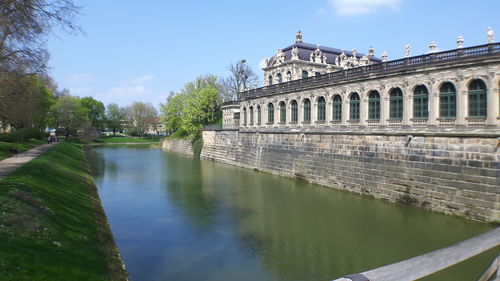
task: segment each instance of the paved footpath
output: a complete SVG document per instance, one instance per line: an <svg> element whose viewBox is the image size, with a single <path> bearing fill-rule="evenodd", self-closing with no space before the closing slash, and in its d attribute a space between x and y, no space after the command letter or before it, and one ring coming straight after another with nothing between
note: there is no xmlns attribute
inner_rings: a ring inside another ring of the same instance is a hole
<svg viewBox="0 0 500 281"><path fill-rule="evenodd" d="M44 144L27 151L5 159L0 162L0 180L9 175L15 171L22 166L38 156L42 154L54 146L56 144Z"/></svg>

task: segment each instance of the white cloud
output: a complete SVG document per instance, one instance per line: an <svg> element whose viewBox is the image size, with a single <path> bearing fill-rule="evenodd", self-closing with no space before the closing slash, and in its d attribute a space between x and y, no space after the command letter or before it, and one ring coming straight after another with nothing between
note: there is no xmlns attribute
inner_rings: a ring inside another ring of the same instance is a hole
<svg viewBox="0 0 500 281"><path fill-rule="evenodd" d="M350 15L367 14L376 12L379 8L388 7L392 9L397 9L400 4L402 0L329 0L330 2L335 8L338 14L346 15Z"/></svg>
<svg viewBox="0 0 500 281"><path fill-rule="evenodd" d="M129 80L130 84L135 85L142 84L149 81L154 79L156 78L155 75L150 74L146 74L148 75L145 75L131 79Z"/></svg>
<svg viewBox="0 0 500 281"><path fill-rule="evenodd" d="M66 82L69 84L76 84L89 82L93 80L94 78L94 76L92 74L88 73L78 73L76 74L72 74L68 76L67 75Z"/></svg>

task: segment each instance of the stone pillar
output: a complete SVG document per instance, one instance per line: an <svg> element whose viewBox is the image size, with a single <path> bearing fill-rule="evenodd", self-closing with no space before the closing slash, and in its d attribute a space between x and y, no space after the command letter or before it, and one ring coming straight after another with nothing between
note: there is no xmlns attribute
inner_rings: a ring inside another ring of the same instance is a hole
<svg viewBox="0 0 500 281"><path fill-rule="evenodd" d="M311 126L316 126L317 116L317 97L313 96L311 98L310 96L311 104Z"/></svg>
<svg viewBox="0 0 500 281"><path fill-rule="evenodd" d="M304 121L303 114L304 110L303 107L303 103L300 98L297 100L298 104L298 117L297 115L298 122L297 120L298 126L302 127L303 126L302 122Z"/></svg>
<svg viewBox="0 0 500 281"><path fill-rule="evenodd" d="M331 122L333 119L332 113L333 109L332 96L328 95L325 95L325 125L327 126L331 124Z"/></svg>
<svg viewBox="0 0 500 281"><path fill-rule="evenodd" d="M466 124L466 116L468 115L467 108L467 87L466 85L467 81L463 78L458 81L457 82L457 108L456 125L459 126L465 126Z"/></svg>
<svg viewBox="0 0 500 281"><path fill-rule="evenodd" d="M358 93L360 97L360 119L359 126L365 127L367 124L366 119L367 121L368 115L368 97L362 91L358 92Z"/></svg>
<svg viewBox="0 0 500 281"><path fill-rule="evenodd" d="M287 108L286 113L286 126L289 126L291 121L291 101L293 100L289 100L286 107Z"/></svg>
<svg viewBox="0 0 500 281"><path fill-rule="evenodd" d="M412 124L411 120L413 117L413 94L410 87L405 85L402 89L403 93L403 115L402 126L411 126Z"/></svg>
<svg viewBox="0 0 500 281"><path fill-rule="evenodd" d="M500 117L499 106L500 108L499 99L499 87L498 82L494 79L494 75L489 75L487 83L487 113L486 126L498 126L497 118Z"/></svg>
<svg viewBox="0 0 500 281"><path fill-rule="evenodd" d="M380 121L379 125L384 127L387 126L387 119L389 119L389 98L388 93L384 93L383 91L379 91L380 97Z"/></svg>
<svg viewBox="0 0 500 281"><path fill-rule="evenodd" d="M437 119L439 116L439 89L437 83L431 83L429 86L429 95L428 108L429 108L427 125L430 126L437 126L438 124Z"/></svg>
<svg viewBox="0 0 500 281"><path fill-rule="evenodd" d="M349 102L348 97L347 95L343 95L342 102L342 123L341 121L342 126L348 126L349 124L348 119L349 121Z"/></svg>

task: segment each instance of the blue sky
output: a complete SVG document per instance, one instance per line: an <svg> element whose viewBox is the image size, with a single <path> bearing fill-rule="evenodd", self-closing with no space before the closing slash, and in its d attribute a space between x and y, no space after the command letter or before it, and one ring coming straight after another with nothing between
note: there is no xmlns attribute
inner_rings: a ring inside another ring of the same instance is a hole
<svg viewBox="0 0 500 281"><path fill-rule="evenodd" d="M228 76L226 65L245 58L262 80L262 72L259 65L264 58L272 56L278 48L283 48L293 43L298 30L302 30L304 42L349 50L355 48L364 54L373 45L377 56L387 50L390 59L403 58L405 44L412 44L412 56L426 53L430 41L435 41L440 51L456 48L456 38L460 35L464 37L466 47L487 43L486 29L490 25L497 32L495 41L500 41L500 0L477 0L473 1L453 0L336 0L283 1L263 0L244 1L228 0L222 1L98 0L74 0L83 10L76 22L85 29L86 35L72 36L59 31L49 40L50 62L50 74L54 77L60 88L69 88L73 95L93 97L107 104L114 102L124 107L135 101L152 102L155 106L164 101L170 92L180 90L185 83L200 75L209 73L220 76Z"/></svg>

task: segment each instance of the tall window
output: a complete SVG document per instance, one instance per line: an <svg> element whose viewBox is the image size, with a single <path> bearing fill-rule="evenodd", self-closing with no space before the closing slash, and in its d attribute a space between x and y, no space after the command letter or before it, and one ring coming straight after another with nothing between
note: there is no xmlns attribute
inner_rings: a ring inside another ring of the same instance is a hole
<svg viewBox="0 0 500 281"><path fill-rule="evenodd" d="M277 75L277 79L278 81L276 82L281 83L284 81L282 81L282 77L281 73L278 73Z"/></svg>
<svg viewBox="0 0 500 281"><path fill-rule="evenodd" d="M257 125L261 125L261 108L259 104L257 107Z"/></svg>
<svg viewBox="0 0 500 281"><path fill-rule="evenodd" d="M443 118L455 118L456 116L456 90L453 84L449 82L445 82L440 88L439 100L440 102L440 114L439 116Z"/></svg>
<svg viewBox="0 0 500 281"><path fill-rule="evenodd" d="M298 120L298 104L296 100L293 100L291 103L291 122L292 122L296 123Z"/></svg>
<svg viewBox="0 0 500 281"><path fill-rule="evenodd" d="M320 122L325 122L326 118L326 105L324 97L319 97L317 101L317 121Z"/></svg>
<svg viewBox="0 0 500 281"><path fill-rule="evenodd" d="M333 99L333 110L332 114L333 116L333 121L341 121L342 119L342 99L340 95L335 95Z"/></svg>
<svg viewBox="0 0 500 281"><path fill-rule="evenodd" d="M250 119L249 117L250 121L250 124L248 125L253 125L254 119L253 112L253 108L251 105L249 108Z"/></svg>
<svg viewBox="0 0 500 281"><path fill-rule="evenodd" d="M268 124L273 124L274 122L274 107L272 103L269 103L268 106Z"/></svg>
<svg viewBox="0 0 500 281"><path fill-rule="evenodd" d="M269 75L268 78L268 84L269 86L273 84L273 79L272 75Z"/></svg>
<svg viewBox="0 0 500 281"><path fill-rule="evenodd" d="M415 88L414 92L413 101L413 117L416 118L423 119L427 119L428 117L428 91L426 87L422 85L420 85Z"/></svg>
<svg viewBox="0 0 500 281"><path fill-rule="evenodd" d="M247 124L247 111L245 107L243 109L243 125L246 126Z"/></svg>
<svg viewBox="0 0 500 281"><path fill-rule="evenodd" d="M303 122L306 123L310 123L311 119L311 104L309 99L305 99L304 104L304 115Z"/></svg>
<svg viewBox="0 0 500 281"><path fill-rule="evenodd" d="M392 119L402 119L403 117L403 94L400 88L395 88L391 90L389 97L389 118Z"/></svg>
<svg viewBox="0 0 500 281"><path fill-rule="evenodd" d="M303 70L302 73L302 78L307 78L309 75L307 71L305 70Z"/></svg>
<svg viewBox="0 0 500 281"><path fill-rule="evenodd" d="M352 93L349 102L350 116L350 120L359 120L360 118L360 98L358 94L356 93Z"/></svg>
<svg viewBox="0 0 500 281"><path fill-rule="evenodd" d="M286 77L287 81L291 81L292 79L292 75L290 71L288 71L286 75Z"/></svg>
<svg viewBox="0 0 500 281"><path fill-rule="evenodd" d="M471 82L468 89L468 117L487 117L487 97L486 86L484 82L480 79L476 79Z"/></svg>
<svg viewBox="0 0 500 281"><path fill-rule="evenodd" d="M285 124L286 122L286 106L285 102L281 101L279 104L280 110L280 124Z"/></svg>
<svg viewBox="0 0 500 281"><path fill-rule="evenodd" d="M373 91L369 93L368 108L368 119L371 120L379 120L380 118L380 96L378 92L377 91Z"/></svg>

